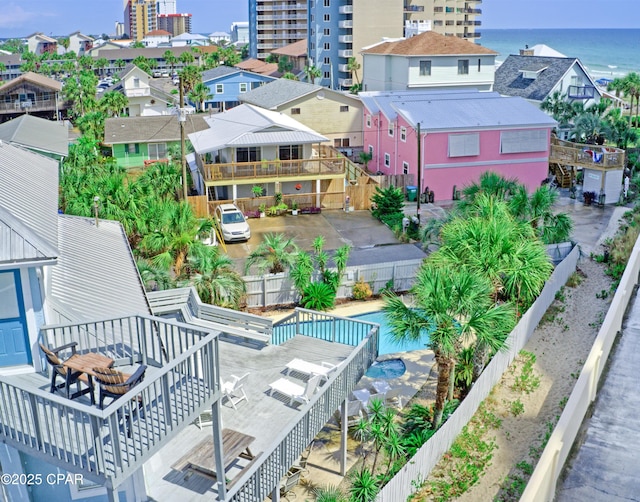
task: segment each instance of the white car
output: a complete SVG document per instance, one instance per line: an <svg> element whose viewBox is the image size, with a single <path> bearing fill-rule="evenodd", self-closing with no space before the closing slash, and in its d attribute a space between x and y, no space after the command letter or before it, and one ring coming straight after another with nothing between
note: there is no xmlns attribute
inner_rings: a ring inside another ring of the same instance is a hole
<svg viewBox="0 0 640 502"><path fill-rule="evenodd" d="M245 241L251 238L251 233L250 228L242 212L233 204L222 204L216 207L215 216L220 228L223 238L225 242L240 241Z"/></svg>

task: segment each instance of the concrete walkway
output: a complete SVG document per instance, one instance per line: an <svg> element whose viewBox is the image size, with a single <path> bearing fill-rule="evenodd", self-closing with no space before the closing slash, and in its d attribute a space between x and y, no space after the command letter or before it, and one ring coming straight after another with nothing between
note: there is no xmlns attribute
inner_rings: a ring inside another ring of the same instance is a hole
<svg viewBox="0 0 640 502"><path fill-rule="evenodd" d="M564 471L556 493L556 501L561 502L597 502L640 501L640 480L637 475L640 464L640 394L638 390L638 369L640 365L640 297L636 294L631 304L618 342L609 358L609 366L594 406L592 416L584 422L578 440L580 447L571 457Z"/></svg>

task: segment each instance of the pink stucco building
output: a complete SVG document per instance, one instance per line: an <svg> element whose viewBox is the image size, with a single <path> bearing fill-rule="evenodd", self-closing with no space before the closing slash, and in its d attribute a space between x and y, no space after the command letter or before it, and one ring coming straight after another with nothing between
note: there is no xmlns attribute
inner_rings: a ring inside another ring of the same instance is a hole
<svg viewBox="0 0 640 502"><path fill-rule="evenodd" d="M452 199L454 190L476 181L481 173L490 170L509 178L516 178L531 191L539 186L548 173L549 141L551 129L557 124L552 118L522 98L501 96L492 92L464 91L398 91L394 92L365 92L359 93L364 105L364 148L374 156L368 166L371 172L383 174L413 174L417 184L418 176L417 166L422 165L421 183L417 190L422 193L427 187L434 192L436 201ZM420 160L418 160L418 124L420 131Z"/></svg>

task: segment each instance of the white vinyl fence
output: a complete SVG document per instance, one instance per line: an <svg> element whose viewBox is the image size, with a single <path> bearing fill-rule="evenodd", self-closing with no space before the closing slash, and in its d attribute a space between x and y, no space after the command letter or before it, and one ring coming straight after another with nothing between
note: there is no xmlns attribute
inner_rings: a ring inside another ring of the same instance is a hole
<svg viewBox="0 0 640 502"><path fill-rule="evenodd" d="M429 474L441 457L449 448L462 429L470 420L480 405L500 379L513 360L526 344L544 314L555 298L556 294L575 270L580 251L576 246L562 262L556 267L537 300L523 316L509 336L507 343L509 349L494 356L461 404L443 425L385 487L380 491L376 502L396 502L400 500L406 500Z"/></svg>
<svg viewBox="0 0 640 502"><path fill-rule="evenodd" d="M410 289L415 279L418 269L422 263L422 259L415 259L405 261L347 267L342 284L337 293L337 298L349 298L353 296L353 285L360 279L369 284L374 294L378 294L380 290L390 285L394 291L406 291ZM286 273L259 276L243 276L247 290L247 306L252 308L294 303L299 300L299 295L295 290L292 282Z"/></svg>
<svg viewBox="0 0 640 502"><path fill-rule="evenodd" d="M637 239L624 273L591 351L557 424L542 454L526 488L520 500L530 502L553 501L558 480L590 405L596 398L599 382L612 347L621 328L625 312L637 284L640 270L640 239Z"/></svg>

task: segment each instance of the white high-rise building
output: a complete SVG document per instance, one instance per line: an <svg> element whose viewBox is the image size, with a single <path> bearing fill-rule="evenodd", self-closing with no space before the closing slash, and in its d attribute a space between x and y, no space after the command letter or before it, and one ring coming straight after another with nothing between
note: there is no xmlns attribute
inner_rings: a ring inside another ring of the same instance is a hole
<svg viewBox="0 0 640 502"><path fill-rule="evenodd" d="M156 10L157 14L162 15L176 14L177 12L176 0L158 0Z"/></svg>

